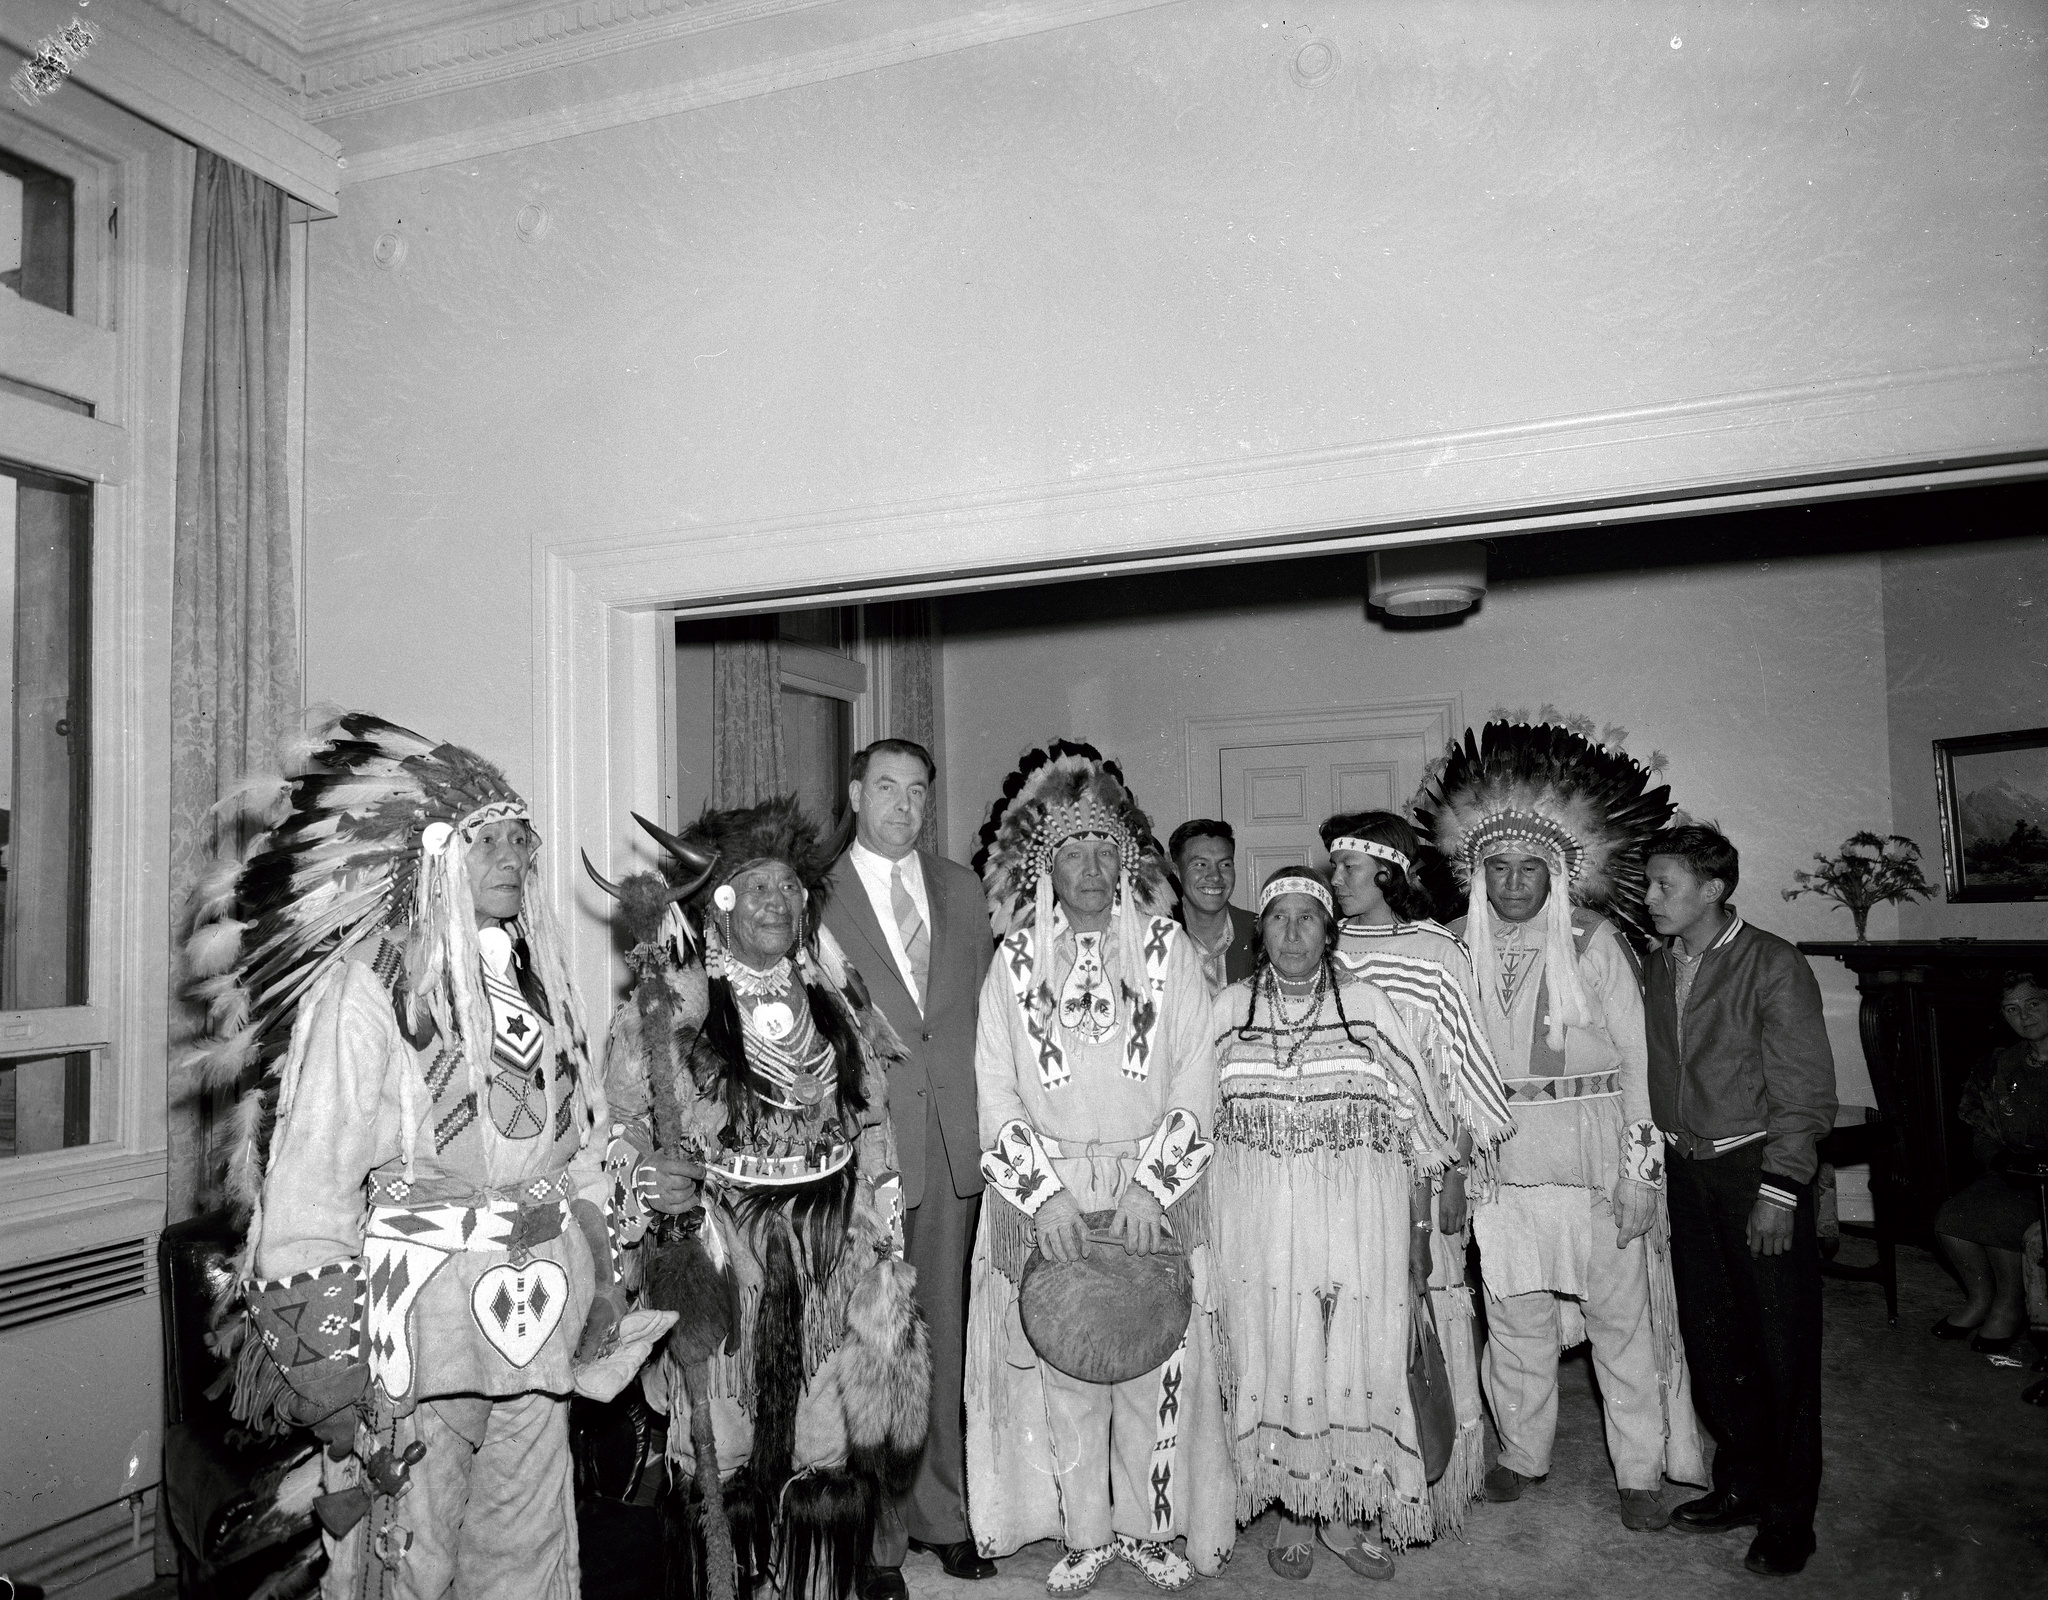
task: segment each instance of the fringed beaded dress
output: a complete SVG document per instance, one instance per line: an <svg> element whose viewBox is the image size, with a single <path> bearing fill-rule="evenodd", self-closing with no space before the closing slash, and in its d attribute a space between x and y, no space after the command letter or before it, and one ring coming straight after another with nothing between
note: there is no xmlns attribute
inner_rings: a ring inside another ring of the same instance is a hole
<svg viewBox="0 0 2048 1600"><path fill-rule="evenodd" d="M1420 1063L1431 1072L1444 1095L1456 1130L1470 1137L1474 1194L1488 1193L1494 1170L1493 1150L1514 1128L1497 1066L1477 1013L1470 958L1461 940L1440 924L1429 919L1378 924L1348 919L1342 926L1335 958L1340 967L1377 987L1390 999L1411 1033ZM1467 1506L1480 1495L1485 1471L1483 1401L1479 1379L1472 1290L1466 1281L1469 1226L1455 1234L1432 1233L1431 1301L1450 1379L1459 1432L1448 1468L1429 1488L1434 1525L1431 1536L1462 1531Z"/></svg>
<svg viewBox="0 0 2048 1600"><path fill-rule="evenodd" d="M1212 1179L1218 1276L1236 1391L1231 1411L1241 1524L1275 1501L1295 1519L1367 1524L1378 1516L1387 1542L1399 1547L1431 1536L1434 1520L1405 1383L1412 1317L1408 1280L1411 1190L1418 1175L1440 1170L1452 1157L1451 1120L1395 1007L1378 989L1327 963L1307 983L1282 985L1269 967L1226 988L1214 1002L1220 1098Z"/></svg>

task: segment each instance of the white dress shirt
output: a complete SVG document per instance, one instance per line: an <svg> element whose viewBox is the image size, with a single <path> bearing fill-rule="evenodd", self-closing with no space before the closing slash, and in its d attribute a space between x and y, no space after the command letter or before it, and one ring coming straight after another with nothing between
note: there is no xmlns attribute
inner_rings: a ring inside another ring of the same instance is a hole
<svg viewBox="0 0 2048 1600"><path fill-rule="evenodd" d="M903 943L893 903L892 877L898 864L855 841L848 851L906 990L917 1000L918 990ZM932 917L918 852L914 849L901 860L905 885L925 927L928 941L932 938Z"/></svg>

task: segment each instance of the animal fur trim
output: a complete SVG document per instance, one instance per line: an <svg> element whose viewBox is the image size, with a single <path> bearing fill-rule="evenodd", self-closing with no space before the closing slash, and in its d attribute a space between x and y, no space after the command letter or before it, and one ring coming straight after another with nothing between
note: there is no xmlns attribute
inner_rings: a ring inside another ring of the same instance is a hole
<svg viewBox="0 0 2048 1600"><path fill-rule="evenodd" d="M931 1354L928 1330L914 1298L915 1270L901 1260L882 1260L857 1283L847 1305L848 1336L840 1377L849 1446L849 1464L897 1495L907 1491L922 1453L929 1425Z"/></svg>
<svg viewBox="0 0 2048 1600"><path fill-rule="evenodd" d="M783 1600L847 1600L872 1544L878 1504L874 1484L852 1470L806 1473L790 1481L781 1500L779 1574Z"/></svg>

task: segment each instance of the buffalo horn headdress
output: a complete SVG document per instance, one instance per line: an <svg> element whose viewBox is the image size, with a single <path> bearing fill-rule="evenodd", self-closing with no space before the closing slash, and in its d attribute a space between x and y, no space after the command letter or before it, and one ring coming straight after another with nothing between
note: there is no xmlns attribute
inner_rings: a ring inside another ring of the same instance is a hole
<svg viewBox="0 0 2048 1600"><path fill-rule="evenodd" d="M1577 975L1570 925L1571 903L1603 914L1640 938L1652 936L1644 901L1644 845L1673 813L1668 787L1648 788L1652 772L1620 749L1620 730L1609 730L1610 743L1595 743L1584 731L1552 722L1494 721L1452 743L1412 803L1418 824L1445 856L1468 895L1467 935L1482 996L1494 1000L1499 980L1485 893L1484 861L1505 848L1543 857L1551 869L1553 890L1547 906L1545 980L1550 992L1550 1045L1561 1050L1565 1025L1582 1025L1592 1016Z"/></svg>
<svg viewBox="0 0 2048 1600"><path fill-rule="evenodd" d="M496 767L468 749L436 742L367 713L351 711L317 728L284 759L285 779L244 796L252 807L268 799L267 826L238 858L223 862L199 890L187 956L192 998L207 1009L206 1025L188 1059L211 1088L233 1086L240 1096L227 1176L227 1196L242 1214L254 1213L264 1176L283 1061L301 1003L319 981L352 956L365 960L390 991L399 1023L416 1044L436 1035L461 1044L475 1091L488 1073L492 1031L489 1002L481 986L476 921L464 855L477 830L498 819L531 820L529 808ZM511 930L526 946L525 980L542 1003L555 1047L583 1071L584 1037L555 922L530 866L522 912ZM413 1118L404 1129L409 1163Z"/></svg>

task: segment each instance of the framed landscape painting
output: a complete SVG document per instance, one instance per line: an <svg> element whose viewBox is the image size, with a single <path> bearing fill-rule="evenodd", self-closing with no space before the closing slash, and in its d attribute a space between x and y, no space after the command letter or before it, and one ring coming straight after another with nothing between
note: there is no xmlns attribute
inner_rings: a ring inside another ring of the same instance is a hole
<svg viewBox="0 0 2048 1600"><path fill-rule="evenodd" d="M2005 733L1934 741L1947 899L1952 902L2048 900L2048 727Z"/></svg>

